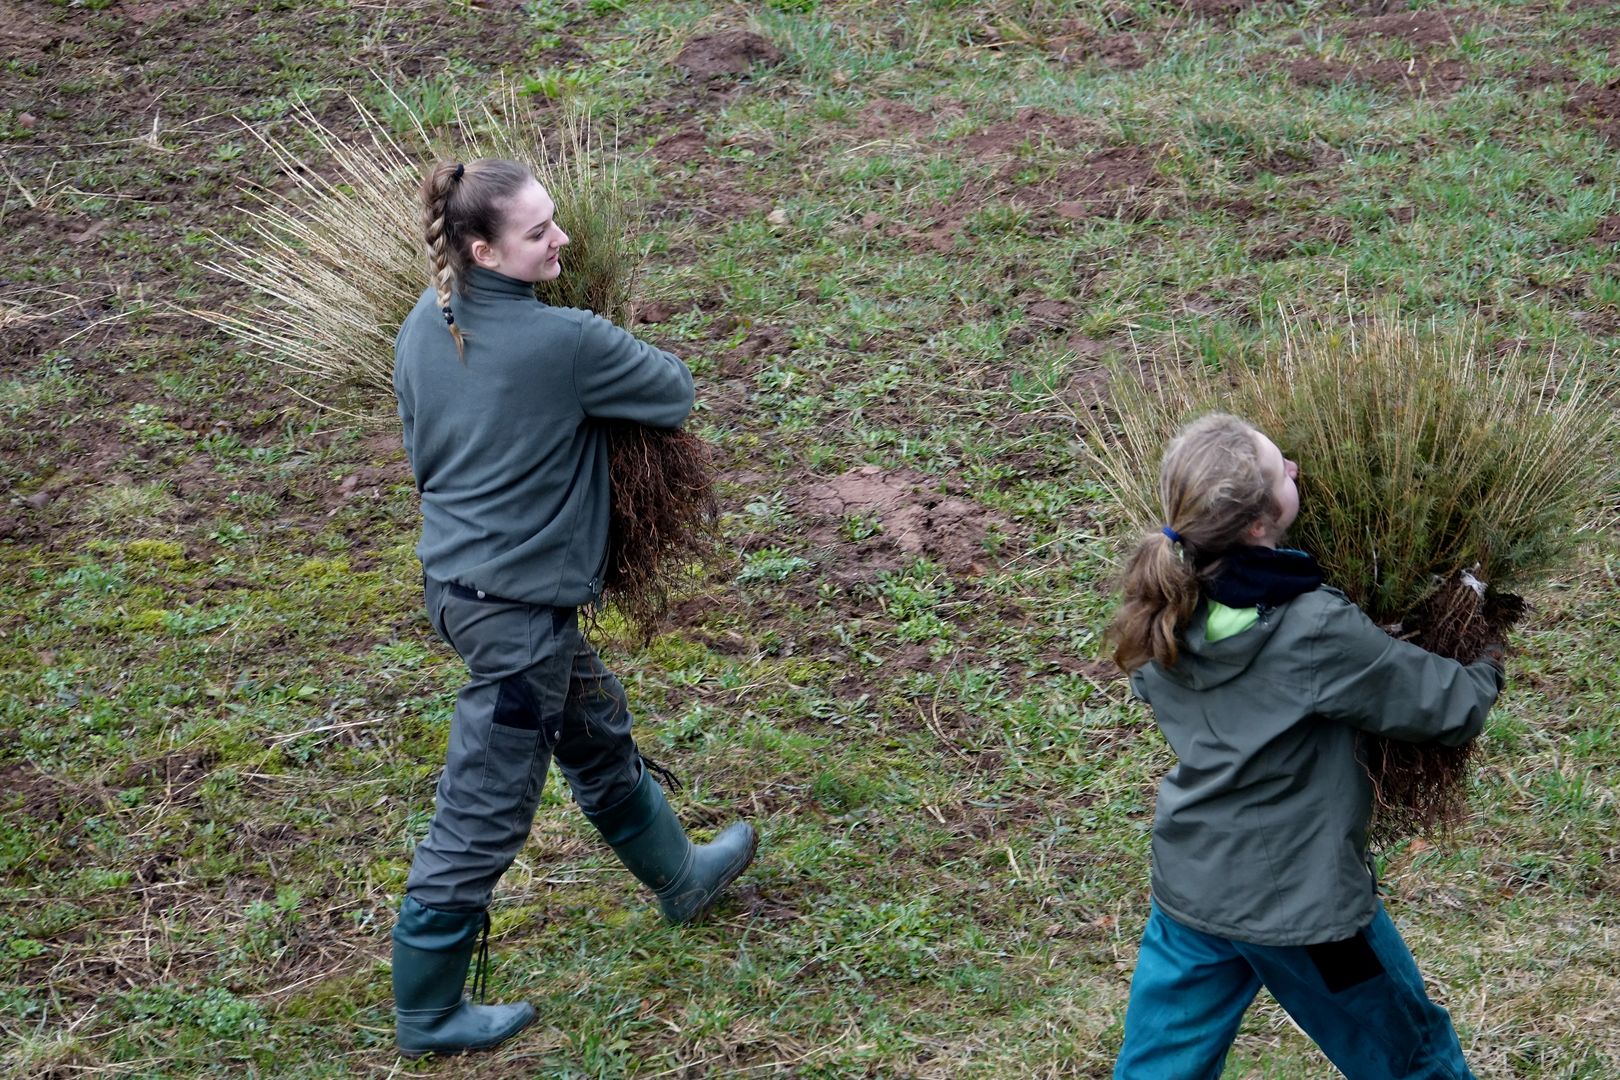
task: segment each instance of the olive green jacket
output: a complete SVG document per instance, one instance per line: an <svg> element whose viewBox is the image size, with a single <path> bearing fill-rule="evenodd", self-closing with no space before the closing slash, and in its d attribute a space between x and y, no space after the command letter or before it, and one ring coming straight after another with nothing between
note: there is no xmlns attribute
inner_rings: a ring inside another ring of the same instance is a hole
<svg viewBox="0 0 1620 1080"><path fill-rule="evenodd" d="M1459 745L1475 737L1501 688L1501 674L1488 660L1463 665L1390 637L1338 591L1325 586L1274 608L1263 608L1253 627L1211 643L1204 634L1204 604L1182 636L1181 656L1171 669L1152 662L1134 672L1131 687L1148 703L1179 761L1160 786L1153 832L1152 891L1164 913L1193 929L1243 942L1287 946L1343 940L1368 924L1375 914L1375 879L1366 848L1372 787L1356 752L1359 731L1401 740Z"/></svg>

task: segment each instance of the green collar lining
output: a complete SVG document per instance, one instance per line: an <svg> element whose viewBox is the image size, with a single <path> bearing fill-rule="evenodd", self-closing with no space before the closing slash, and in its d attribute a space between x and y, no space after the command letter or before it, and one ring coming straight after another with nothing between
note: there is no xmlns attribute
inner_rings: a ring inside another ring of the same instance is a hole
<svg viewBox="0 0 1620 1080"><path fill-rule="evenodd" d="M1251 627L1259 620L1259 607L1231 608L1213 600L1207 600L1208 611L1205 628L1205 640L1212 643L1235 635Z"/></svg>

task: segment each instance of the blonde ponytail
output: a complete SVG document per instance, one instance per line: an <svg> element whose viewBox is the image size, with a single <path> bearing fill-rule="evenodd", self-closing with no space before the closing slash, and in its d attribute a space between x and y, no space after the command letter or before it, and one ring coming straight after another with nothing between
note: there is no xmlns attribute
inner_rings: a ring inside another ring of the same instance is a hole
<svg viewBox="0 0 1620 1080"><path fill-rule="evenodd" d="M1127 562L1123 581L1124 602L1109 631L1116 644L1114 660L1123 671L1131 672L1153 659L1165 666L1173 666L1179 656L1176 635L1192 618L1200 593L1196 575L1169 538L1161 533L1144 537Z"/></svg>
<svg viewBox="0 0 1620 1080"><path fill-rule="evenodd" d="M1202 592L1201 583L1218 571L1223 555L1244 542L1249 525L1278 513L1270 481L1263 472L1256 429L1233 415L1217 413L1202 417L1183 428L1167 447L1160 468L1160 495L1167 531L1144 537L1127 562L1122 583L1123 603L1108 632L1115 645L1115 662L1128 673L1152 660L1170 668L1179 659L1178 636L1193 618Z"/></svg>

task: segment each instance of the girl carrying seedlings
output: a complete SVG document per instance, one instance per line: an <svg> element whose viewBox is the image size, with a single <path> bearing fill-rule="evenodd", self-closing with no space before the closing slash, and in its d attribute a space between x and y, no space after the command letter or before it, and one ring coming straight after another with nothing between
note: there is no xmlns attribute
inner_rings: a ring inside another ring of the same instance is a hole
<svg viewBox="0 0 1620 1080"><path fill-rule="evenodd" d="M1298 512L1297 469L1267 437L1233 416L1217 414L1192 422L1169 444L1161 464L1159 490L1167 526L1141 542L1126 566L1123 606L1112 628L1118 660L1137 695L1148 702L1178 761L1160 786L1152 838L1152 904L1133 981L1115 1077L1124 1080L1195 1080L1218 1077L1242 1015L1263 984L1350 1080L1471 1077L1447 1012L1429 999L1409 951L1381 904L1366 844L1372 788L1356 752L1359 731L1402 740L1459 744L1476 736L1503 683L1499 647L1466 666L1387 636L1339 591L1326 587L1311 555L1277 546Z"/></svg>
<svg viewBox="0 0 1620 1080"><path fill-rule="evenodd" d="M697 919L752 859L758 838L750 824L734 823L706 846L690 843L633 741L624 690L581 635L577 608L600 598L607 551L610 498L607 436L597 420L621 420L662 428L679 427L693 405L693 380L685 364L587 311L549 307L536 300L534 283L558 277L567 236L557 222L552 198L525 165L502 159L437 163L422 183L420 209L433 280L398 332L394 381L405 445L421 498L424 525L418 552L424 568L426 606L434 628L467 663L470 680L457 697L434 818L416 852L392 939L397 1046L408 1056L491 1048L535 1019L532 1005L474 1005L462 993L479 933L487 934L491 892L528 837L551 759L556 759L582 811L632 873L655 892L666 918L677 924Z"/></svg>

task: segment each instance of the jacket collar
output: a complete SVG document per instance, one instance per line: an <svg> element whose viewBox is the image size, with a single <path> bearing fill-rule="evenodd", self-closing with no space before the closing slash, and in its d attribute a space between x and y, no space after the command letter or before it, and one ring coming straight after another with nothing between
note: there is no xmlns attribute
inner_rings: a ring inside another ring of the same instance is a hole
<svg viewBox="0 0 1620 1080"><path fill-rule="evenodd" d="M533 301L537 298L532 284L475 265L469 267L464 277L461 291L470 296L493 299L524 299Z"/></svg>
<svg viewBox="0 0 1620 1080"><path fill-rule="evenodd" d="M1200 584L1204 594L1227 606L1237 608L1278 606L1321 585L1324 577L1314 558L1306 552L1288 548L1270 548L1244 545L1230 549L1212 563Z"/></svg>

